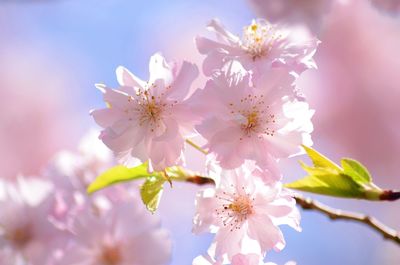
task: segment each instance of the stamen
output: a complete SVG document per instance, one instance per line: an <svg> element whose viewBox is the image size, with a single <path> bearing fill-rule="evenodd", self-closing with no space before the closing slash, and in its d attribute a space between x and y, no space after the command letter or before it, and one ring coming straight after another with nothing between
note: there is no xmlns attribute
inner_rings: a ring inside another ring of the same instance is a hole
<svg viewBox="0 0 400 265"><path fill-rule="evenodd" d="M32 233L31 229L29 225L27 225L15 229L11 231L6 231L5 238L12 242L12 244L13 244L18 247L23 247L31 241L32 237Z"/></svg>
<svg viewBox="0 0 400 265"><path fill-rule="evenodd" d="M254 198L251 198L250 194L244 192L246 188L242 187L243 193L238 194L234 192L235 193L228 194L224 192L224 197L216 195L216 198L224 202L221 204L221 208L215 210L217 215L221 218L222 222L225 227L230 227L231 231L240 229L244 221L246 221L249 216L254 213L253 206ZM228 196L227 199L225 196Z"/></svg>
<svg viewBox="0 0 400 265"><path fill-rule="evenodd" d="M137 119L139 123L139 126L148 126L148 127L152 133L157 129L161 127L161 123L164 117L171 114L171 108L178 103L176 100L172 102L166 102L164 98L165 93L161 93L156 96L151 93L153 89L157 88L157 85L153 83L150 84L148 83L145 89L140 89L136 91L136 97L128 96L128 102L127 106L124 111L128 117L128 120L132 121ZM171 85L165 88L166 90L171 89Z"/></svg>
<svg viewBox="0 0 400 265"><path fill-rule="evenodd" d="M101 250L101 255L100 253L99 260L105 265L117 265L121 263L122 261L121 251L117 245L111 246L113 245L104 245Z"/></svg>
<svg viewBox="0 0 400 265"><path fill-rule="evenodd" d="M268 55L272 48L275 42L282 37L280 33L276 31L276 30L272 25L267 22L262 20L254 21L253 20L252 24L244 28L243 39L242 45L244 50L249 54L254 61L257 59Z"/></svg>
<svg viewBox="0 0 400 265"><path fill-rule="evenodd" d="M264 135L271 136L275 135L275 125L276 121L275 114L271 113L270 106L266 104L263 98L263 95L253 95L249 94L241 99L238 104L229 103L228 107L233 118L234 119L239 121L241 128L243 132L243 136L251 137L255 134L258 138L262 139ZM242 136L239 140L243 140Z"/></svg>

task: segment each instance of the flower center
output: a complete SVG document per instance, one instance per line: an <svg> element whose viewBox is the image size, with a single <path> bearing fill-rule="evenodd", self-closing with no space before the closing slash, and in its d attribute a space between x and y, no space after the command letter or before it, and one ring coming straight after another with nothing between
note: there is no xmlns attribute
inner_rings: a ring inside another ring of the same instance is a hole
<svg viewBox="0 0 400 265"><path fill-rule="evenodd" d="M122 260L122 258L120 250L118 246L113 246L105 245L103 247L99 258L102 263L106 265L115 265L119 264Z"/></svg>
<svg viewBox="0 0 400 265"><path fill-rule="evenodd" d="M251 133L252 131L256 130L258 123L258 116L257 112L252 112L248 114L246 118L247 118L247 122L244 124L242 124L242 128L246 133L247 134Z"/></svg>
<svg viewBox="0 0 400 265"><path fill-rule="evenodd" d="M230 227L231 231L240 229L244 221L246 221L248 217L254 213L253 206L254 198L251 198L250 194L245 193L239 194L234 193L230 194L223 192L223 195L221 196L216 195L216 198L223 202L221 206L223 207L215 210L218 217L220 217L225 227ZM242 187L243 193L246 188Z"/></svg>
<svg viewBox="0 0 400 265"><path fill-rule="evenodd" d="M170 102L164 98L166 94L163 92L158 95L152 95L151 90L157 88L157 84L149 84L146 89L142 90L138 90L136 93L136 97L130 96L128 98L128 107L124 110L128 117L130 121L137 119L139 122L139 126L148 126L151 132L153 132L162 127L162 121L165 115L172 115L172 107L179 103L176 101ZM171 85L164 88L167 92L167 90L171 89Z"/></svg>
<svg viewBox="0 0 400 265"><path fill-rule="evenodd" d="M10 241L16 246L21 248L28 244L31 240L33 236L30 228L29 225L27 225L15 229L11 231L7 232L5 237Z"/></svg>
<svg viewBox="0 0 400 265"><path fill-rule="evenodd" d="M145 123L149 123L154 125L161 121L161 116L163 109L163 104L160 103L161 99L157 98L154 96L150 96L148 90L145 90L142 94L141 100L138 102L139 106L140 118L140 125L141 125ZM152 128L152 131L154 131L154 128Z"/></svg>
<svg viewBox="0 0 400 265"><path fill-rule="evenodd" d="M253 213L253 209L252 202L248 196L244 196L242 195L235 198L233 203L229 204L228 208L234 213L241 218L246 219L247 219L247 216Z"/></svg>
<svg viewBox="0 0 400 265"><path fill-rule="evenodd" d="M243 48L251 57L254 61L257 59L267 55L271 50L274 44L277 39L281 38L281 36L272 25L267 22L263 20L252 21L252 24L244 28L243 37Z"/></svg>
<svg viewBox="0 0 400 265"><path fill-rule="evenodd" d="M251 137L255 135L261 139L266 135L269 136L273 136L275 133L275 127L276 119L275 114L271 114L270 106L265 103L263 95L255 95L249 94L244 97L237 103L229 103L229 107L231 115L233 115L233 119L239 123L244 135L244 136ZM241 141L243 138L240 138Z"/></svg>

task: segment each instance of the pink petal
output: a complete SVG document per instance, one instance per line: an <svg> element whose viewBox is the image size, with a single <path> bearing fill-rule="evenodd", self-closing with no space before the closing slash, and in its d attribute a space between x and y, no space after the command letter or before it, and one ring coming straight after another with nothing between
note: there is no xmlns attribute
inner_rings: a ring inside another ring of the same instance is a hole
<svg viewBox="0 0 400 265"><path fill-rule="evenodd" d="M173 73L171 68L168 64L165 59L160 53L156 53L150 58L149 69L150 74L149 83L154 83L157 79L161 79L164 80L164 84L167 85L171 84L173 79Z"/></svg>
<svg viewBox="0 0 400 265"><path fill-rule="evenodd" d="M240 42L240 38L226 30L225 28L218 19L212 19L207 26L207 28L211 31L215 32L217 35L217 37L229 44L232 45L236 45Z"/></svg>
<svg viewBox="0 0 400 265"><path fill-rule="evenodd" d="M257 254L248 254L246 255L242 254L238 254L234 256L233 256L232 260L231 265L259 265L260 263L261 257Z"/></svg>
<svg viewBox="0 0 400 265"><path fill-rule="evenodd" d="M168 93L168 98L171 98L177 100L183 100L188 94L189 93L192 82L195 80L199 73L197 66L188 62L184 61L177 76L176 77L172 85L171 91L166 91L170 93Z"/></svg>
<svg viewBox="0 0 400 265"><path fill-rule="evenodd" d="M102 132L101 139L109 148L115 152L120 152L125 151L132 147L133 146L142 139L139 134L137 136L137 131L138 129L134 127L130 127L120 134L116 134L112 129L108 128L106 129Z"/></svg>
<svg viewBox="0 0 400 265"><path fill-rule="evenodd" d="M274 157L281 158L286 158L301 152L301 148L300 147L303 141L302 133L294 131L295 132L292 131L287 134L283 135L278 133L273 136L269 136L267 137L269 142L268 147L269 145L269 150L268 150Z"/></svg>
<svg viewBox="0 0 400 265"><path fill-rule="evenodd" d="M126 86L134 88L144 88L146 83L137 77L129 71L129 70L122 66L119 66L116 70L117 79L119 84L122 86Z"/></svg>
<svg viewBox="0 0 400 265"><path fill-rule="evenodd" d="M99 126L103 127L107 127L111 126L119 119L121 115L121 111L117 109L113 108L104 108L106 109L102 109L92 110L90 113L93 117L95 121Z"/></svg>
<svg viewBox="0 0 400 265"><path fill-rule="evenodd" d="M216 257L220 257L224 255L225 254L227 254L229 258L230 258L236 254L241 252L241 244L243 239L245 235L245 229L241 228L241 229L231 231L230 227L229 229L224 227L219 230L214 240L216 244L216 248L215 253L216 253Z"/></svg>
<svg viewBox="0 0 400 265"><path fill-rule="evenodd" d="M107 88L104 88L103 94L104 92L103 98L105 102L111 105L111 107L122 109L128 104L128 95L125 93L121 91Z"/></svg>
<svg viewBox="0 0 400 265"><path fill-rule="evenodd" d="M149 150L149 158L154 169L155 170L164 170L166 167L176 165L181 155L182 150L184 145L184 139L178 135L176 137L167 141L155 141L157 140L152 141Z"/></svg>
<svg viewBox="0 0 400 265"><path fill-rule="evenodd" d="M265 251L275 248L277 250L281 250L285 247L285 242L282 233L279 228L274 225L268 215L255 215L248 219L249 237L259 242L261 249Z"/></svg>
<svg viewBox="0 0 400 265"><path fill-rule="evenodd" d="M203 62L202 69L205 75L208 76L212 75L213 73L219 69L221 69L224 63L224 60L228 54L227 53L227 52L221 49L217 49L219 50L214 50L210 52L204 60Z"/></svg>
<svg viewBox="0 0 400 265"><path fill-rule="evenodd" d="M217 49L223 49L227 51L231 49L231 47L225 44L203 37L199 37L199 36L195 38L196 47L201 54L207 54Z"/></svg>
<svg viewBox="0 0 400 265"><path fill-rule="evenodd" d="M172 249L172 243L170 239L169 233L165 230L161 229L147 231L130 239L128 243L125 248L124 255L129 262L125 264L137 264L144 265L167 264L170 260ZM149 252L149 249L154 250Z"/></svg>
<svg viewBox="0 0 400 265"><path fill-rule="evenodd" d="M196 195L195 203L196 207L196 212L193 221L194 225L193 226L192 232L196 234L207 232L211 232L213 226L217 224L215 213L213 209L216 209L217 207L216 201L214 197L214 193L213 189L205 189L205 190L198 192Z"/></svg>

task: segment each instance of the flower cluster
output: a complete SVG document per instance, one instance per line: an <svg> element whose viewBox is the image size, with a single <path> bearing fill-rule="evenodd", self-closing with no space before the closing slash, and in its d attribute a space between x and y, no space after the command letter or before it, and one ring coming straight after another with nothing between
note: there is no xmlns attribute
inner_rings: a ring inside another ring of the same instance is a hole
<svg viewBox="0 0 400 265"><path fill-rule="evenodd" d="M112 155L91 132L83 141L77 154L64 151L55 156L41 175L35 178L19 177L16 182L0 182L0 264L17 265L128 265L136 264L151 265L161 265L169 263L171 252L171 240L168 232L160 227L160 220L156 215L152 215L146 211L135 193L128 191L127 187L121 186L100 192L94 196L90 197L86 194L86 187L100 173L112 163ZM147 251L150 247L157 255Z"/></svg>
<svg viewBox="0 0 400 265"><path fill-rule="evenodd" d="M194 264L261 264L267 251L274 249L278 251L284 248L286 242L278 225L286 224L300 231L299 214L291 194L282 187L280 172L277 165L279 160L301 153L301 145L312 145L310 134L313 128L311 121L313 113L295 84L296 79L305 70L316 66L312 58L319 40L311 38L298 38L285 29L258 18L244 28L242 38L230 32L217 20L212 20L208 25L208 29L216 34L216 40L197 36L195 40L199 52L206 56L202 66L203 73L208 79L203 88L191 88L192 81L199 75L197 66L186 61L179 63L168 62L158 53L150 58L150 77L146 83L122 67L117 68L118 89L112 89L102 85L97 86L103 93L107 108L91 111L96 122L104 129L99 137L115 154L118 161L128 167L147 162L150 170L165 170L169 166L183 165L185 160L183 154L186 139L199 134L207 143L202 147L209 159L208 174L215 182L215 187L200 191L197 196L193 232L198 233L206 231L217 234L206 256L195 259Z"/></svg>

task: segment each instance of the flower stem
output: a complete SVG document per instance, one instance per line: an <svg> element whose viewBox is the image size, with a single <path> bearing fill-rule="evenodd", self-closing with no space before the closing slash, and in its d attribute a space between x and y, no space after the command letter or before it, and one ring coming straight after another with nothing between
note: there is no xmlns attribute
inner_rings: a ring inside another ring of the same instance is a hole
<svg viewBox="0 0 400 265"><path fill-rule="evenodd" d="M207 153L209 152L205 150L198 145L192 141L188 139L186 139L186 142L197 150L204 154L205 155L209 154Z"/></svg>

